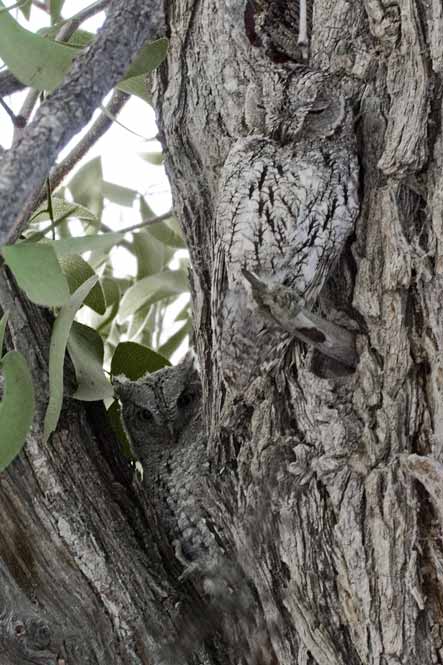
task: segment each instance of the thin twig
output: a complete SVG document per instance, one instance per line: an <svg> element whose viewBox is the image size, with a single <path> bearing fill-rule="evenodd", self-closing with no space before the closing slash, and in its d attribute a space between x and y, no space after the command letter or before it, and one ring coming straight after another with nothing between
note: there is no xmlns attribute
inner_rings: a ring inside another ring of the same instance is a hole
<svg viewBox="0 0 443 665"><path fill-rule="evenodd" d="M8 115L14 124L15 124L15 120L16 118L15 114L6 102L4 102L4 100L0 98L0 104L5 111Z"/></svg>
<svg viewBox="0 0 443 665"><path fill-rule="evenodd" d="M57 34L56 39L57 41L66 42L84 21L104 10L109 6L111 0L98 0L82 10L62 24L60 30Z"/></svg>
<svg viewBox="0 0 443 665"><path fill-rule="evenodd" d="M307 0L300 0L299 9L299 22L298 45L303 47L307 47L309 42L308 36L307 19L307 5L306 7Z"/></svg>
<svg viewBox="0 0 443 665"><path fill-rule="evenodd" d="M15 144L19 139L23 132L24 128L27 124L32 113L34 107L40 95L40 91L35 89L31 88L28 92L24 101L17 115L17 117L21 119L21 123L14 123L14 130L12 143Z"/></svg>
<svg viewBox="0 0 443 665"><path fill-rule="evenodd" d="M173 211L169 211L158 216L144 220L137 224L132 225L122 229L118 230L119 233L128 233L141 228L150 226L161 222L171 217ZM102 228L105 228L105 225L101 224Z"/></svg>

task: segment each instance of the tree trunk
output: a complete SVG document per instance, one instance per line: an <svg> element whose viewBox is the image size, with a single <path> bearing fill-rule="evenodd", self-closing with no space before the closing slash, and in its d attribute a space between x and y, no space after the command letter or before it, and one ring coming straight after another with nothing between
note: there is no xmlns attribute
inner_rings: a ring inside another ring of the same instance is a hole
<svg viewBox="0 0 443 665"><path fill-rule="evenodd" d="M159 89L159 120L163 133L176 210L188 239L193 267L194 323L206 398L210 453L222 470L218 487L230 541L258 595L276 663L428 663L441 661L439 624L441 556L437 542L441 524L437 489L442 479L440 430L442 322L439 295L441 290L440 101L438 74L441 69L441 10L411 2L383 7L380 3L315 0L309 66L326 73L353 107L360 166L360 213L353 235L321 297L321 310L327 318L357 331L358 367L351 373L331 371L319 353L294 341L270 372L262 371L246 391L236 382L221 396L220 368L210 313L222 284L212 281L221 168L234 142L247 133L244 117L246 86L253 79L263 53L252 45L243 3L183 0L166 3L170 48ZM249 361L241 357L240 371Z"/></svg>
<svg viewBox="0 0 443 665"><path fill-rule="evenodd" d="M360 168L360 213L353 232L317 304L322 317L356 334L357 368L345 370L320 352L277 331L274 357L248 376L250 357L239 357L239 379L226 382L214 328L214 307L226 283L214 279L220 177L224 163L236 140L248 134L244 116L246 89L260 67L277 65L254 41L254 29L242 1L164 0L169 56L157 79L158 116L176 208L191 254L195 341L200 361L212 478L206 506L226 552L230 599L218 606L203 600L188 581L178 579L175 556L143 495L120 460L99 406L87 410L69 401L57 432L45 447L37 426L22 455L0 478L1 535L0 540L0 664L44 664L167 663L321 665L438 663L443 661L441 625L441 490L443 322L439 298L442 283L442 237L440 84L443 25L439 3L390 5L376 1L314 0L308 66L323 73L352 108ZM1 308L13 310L12 327L17 337L27 342L35 375L46 375L48 327L41 314L30 309L3 273ZM261 338L251 340L255 353L261 350Z"/></svg>

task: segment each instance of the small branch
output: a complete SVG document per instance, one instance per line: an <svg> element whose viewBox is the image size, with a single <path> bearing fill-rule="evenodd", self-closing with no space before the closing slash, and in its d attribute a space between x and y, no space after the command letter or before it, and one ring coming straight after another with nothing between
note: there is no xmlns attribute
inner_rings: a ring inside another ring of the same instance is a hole
<svg viewBox="0 0 443 665"><path fill-rule="evenodd" d="M8 151L0 165L0 208L3 212L0 222L0 245L14 241L26 225L29 212L29 205L39 193L45 179L59 152L74 135L83 128L103 98L122 76L135 56L146 41L158 38L164 30L164 24L161 0L126 0L124 4L119 0L112 0L106 20L93 43L75 59L65 80L47 99L39 108L33 121L24 131L21 141Z"/></svg>
<svg viewBox="0 0 443 665"><path fill-rule="evenodd" d="M171 217L172 213L173 212L169 211L158 216L148 219L144 220L140 223L129 226L117 231L120 233L128 233L141 228L148 227L155 224L159 223Z"/></svg>
<svg viewBox="0 0 443 665"><path fill-rule="evenodd" d="M0 105L3 108L10 118L15 128L24 126L25 122L25 121L20 115L16 115L9 106L4 100L0 98Z"/></svg>
<svg viewBox="0 0 443 665"><path fill-rule="evenodd" d="M19 81L10 71L4 71L0 73L0 97L8 96L24 89L26 86Z"/></svg>
<svg viewBox="0 0 443 665"><path fill-rule="evenodd" d="M56 39L57 41L66 42L85 20L86 20L107 8L110 4L110 0L99 0L82 10L62 24L60 30L57 34Z"/></svg>
<svg viewBox="0 0 443 665"><path fill-rule="evenodd" d="M34 107L40 95L39 91L31 88L28 93L22 106L17 116L21 121L18 123L14 123L14 130L13 139L12 143L15 144L22 134L25 126L26 126L31 115Z"/></svg>

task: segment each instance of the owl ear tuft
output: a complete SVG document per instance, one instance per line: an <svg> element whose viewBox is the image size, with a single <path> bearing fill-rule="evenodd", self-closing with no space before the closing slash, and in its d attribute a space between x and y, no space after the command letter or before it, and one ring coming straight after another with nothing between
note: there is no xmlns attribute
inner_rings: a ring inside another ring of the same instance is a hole
<svg viewBox="0 0 443 665"><path fill-rule="evenodd" d="M200 375L198 362L196 354L193 350L189 350L186 354L182 360L179 365L185 371L186 377L186 382L189 387L195 392L200 392Z"/></svg>
<svg viewBox="0 0 443 665"><path fill-rule="evenodd" d="M125 375L121 374L117 376L113 376L111 382L114 389L115 396L120 399L124 399L130 395L132 388L130 381Z"/></svg>
<svg viewBox="0 0 443 665"><path fill-rule="evenodd" d="M191 348L185 355L183 359L179 362L181 366L186 369L190 372L194 371L199 372L199 368L198 361L197 357L194 351Z"/></svg>

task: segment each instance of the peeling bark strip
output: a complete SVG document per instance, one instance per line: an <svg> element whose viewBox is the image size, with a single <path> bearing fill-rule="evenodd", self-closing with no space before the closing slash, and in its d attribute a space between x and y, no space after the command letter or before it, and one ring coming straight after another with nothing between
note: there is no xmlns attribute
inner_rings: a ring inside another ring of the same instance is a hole
<svg viewBox="0 0 443 665"><path fill-rule="evenodd" d="M23 229L31 210L27 210L27 205L40 190L45 178L61 150L74 135L84 127L103 98L118 81L127 69L133 58L146 41L150 41L164 35L164 26L161 0L129 0L123 4L117 0L110 3L105 22L91 46L76 58L64 81L39 108L33 121L24 131L20 142L5 154L0 163L0 246L15 240Z"/></svg>

